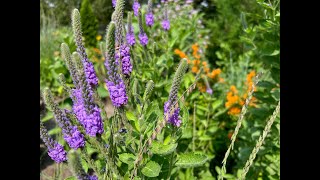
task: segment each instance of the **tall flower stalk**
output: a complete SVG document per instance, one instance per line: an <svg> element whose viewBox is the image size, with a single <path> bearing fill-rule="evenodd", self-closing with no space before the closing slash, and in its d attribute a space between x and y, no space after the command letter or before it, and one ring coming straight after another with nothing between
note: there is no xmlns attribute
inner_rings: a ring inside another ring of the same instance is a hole
<svg viewBox="0 0 320 180"><path fill-rule="evenodd" d="M128 12L127 19L128 17L127 33L126 38L127 42L130 46L134 46L135 44L135 40L134 29L132 25L132 12Z"/></svg>
<svg viewBox="0 0 320 180"><path fill-rule="evenodd" d="M181 121L179 117L180 108L178 107L177 98L178 91L184 74L188 66L186 59L182 59L175 73L173 81L169 95L168 102L167 100L164 104L164 113L167 117L168 121L167 122L172 124L177 127L179 127L181 123ZM173 114L172 112L173 109Z"/></svg>
<svg viewBox="0 0 320 180"><path fill-rule="evenodd" d="M126 93L126 88L124 82L120 76L118 69L118 63L116 63L115 58L115 24L114 22L110 22L107 33L107 40L106 44L107 48L105 66L106 67L108 76L106 80L106 83L110 96L112 102L115 107L120 107L128 103L128 97Z"/></svg>
<svg viewBox="0 0 320 180"><path fill-rule="evenodd" d="M170 22L168 16L168 7L167 3L165 3L164 8L164 18L161 23L164 30L167 31L170 29Z"/></svg>
<svg viewBox="0 0 320 180"><path fill-rule="evenodd" d="M40 120L40 136L43 141L48 149L48 154L51 158L53 160L58 163L60 163L67 160L67 154L62 145L52 139L49 135L47 130L44 126L42 122Z"/></svg>
<svg viewBox="0 0 320 180"><path fill-rule="evenodd" d="M141 12L139 9L138 16L139 30L140 30L139 33L138 37L139 36L140 43L142 46L146 46L148 43L148 37L146 33L145 33L143 29L142 18Z"/></svg>
<svg viewBox="0 0 320 180"><path fill-rule="evenodd" d="M154 23L154 16L152 12L152 0L148 0L147 12L145 16L146 24L147 25L151 27Z"/></svg>
<svg viewBox="0 0 320 180"><path fill-rule="evenodd" d="M62 130L63 136L64 138L71 148L76 149L83 147L84 147L85 143L85 141L84 137L80 132L77 127L72 125L69 118L66 116L65 111L61 110L58 106L54 101L51 92L48 88L46 88L43 93L44 99L47 106L52 110L56 120Z"/></svg>
<svg viewBox="0 0 320 180"><path fill-rule="evenodd" d="M95 72L93 64L89 60L85 50L85 48L83 45L82 34L81 27L80 14L78 10L76 9L74 9L72 15L72 24L75 42L77 46L77 51L79 54L83 63L83 69L84 67L86 77L90 86L95 87L98 85L98 79Z"/></svg>

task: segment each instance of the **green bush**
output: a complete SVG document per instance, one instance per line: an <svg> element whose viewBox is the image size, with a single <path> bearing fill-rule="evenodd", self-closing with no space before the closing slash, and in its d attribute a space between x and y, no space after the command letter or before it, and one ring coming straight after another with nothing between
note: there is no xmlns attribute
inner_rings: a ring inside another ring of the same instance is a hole
<svg viewBox="0 0 320 180"><path fill-rule="evenodd" d="M90 47L88 46L95 47L97 44L96 36L98 35L98 27L99 29L98 21L93 12L93 10L91 4L89 0L83 0L81 4L80 15L81 13L81 21L83 32L82 36L83 35L85 43L85 46Z"/></svg>

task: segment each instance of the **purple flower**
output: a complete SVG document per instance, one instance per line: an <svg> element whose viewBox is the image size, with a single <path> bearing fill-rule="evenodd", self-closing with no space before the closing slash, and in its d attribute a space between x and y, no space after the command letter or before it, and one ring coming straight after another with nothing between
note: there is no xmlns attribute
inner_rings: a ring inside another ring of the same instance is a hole
<svg viewBox="0 0 320 180"><path fill-rule="evenodd" d="M90 176L89 174L88 176L88 180L98 180L98 177L94 175Z"/></svg>
<svg viewBox="0 0 320 180"><path fill-rule="evenodd" d="M170 21L165 19L165 20L162 21L162 26L164 30L168 31L170 27Z"/></svg>
<svg viewBox="0 0 320 180"><path fill-rule="evenodd" d="M193 0L186 0L186 4L189 4L193 3Z"/></svg>
<svg viewBox="0 0 320 180"><path fill-rule="evenodd" d="M140 33L139 36L139 38L141 45L146 46L148 43L148 35L147 37L146 33Z"/></svg>
<svg viewBox="0 0 320 180"><path fill-rule="evenodd" d="M131 74L132 70L132 65L130 61L130 47L129 47L126 45L121 45L120 48L120 54L122 58L122 73L129 76ZM119 53L116 53L115 58L117 62L119 58Z"/></svg>
<svg viewBox="0 0 320 180"><path fill-rule="evenodd" d="M95 87L97 84L98 86L98 79L95 73L94 67L92 63L93 62L89 62L87 59L83 61L85 70L86 77L88 82L90 86Z"/></svg>
<svg viewBox="0 0 320 180"><path fill-rule="evenodd" d="M112 5L114 9L116 6L116 4L117 0L112 0Z"/></svg>
<svg viewBox="0 0 320 180"><path fill-rule="evenodd" d="M133 33L127 33L126 37L127 41L127 43L131 46L135 45L135 37Z"/></svg>
<svg viewBox="0 0 320 180"><path fill-rule="evenodd" d="M71 127L71 129L70 134L64 134L64 138L67 142L71 148L76 149L81 148L79 147L84 147L85 143L84 137L80 132L76 126L75 126Z"/></svg>
<svg viewBox="0 0 320 180"><path fill-rule="evenodd" d="M169 123L170 123L177 127L180 127L182 121L181 121L179 116L180 108L178 108L174 109L174 111L172 115L170 117L170 113L169 110L170 110L169 106L170 104L168 100L166 103L165 101L164 108L164 114L165 116L169 115L168 122Z"/></svg>
<svg viewBox="0 0 320 180"><path fill-rule="evenodd" d="M140 7L140 5L138 1L136 1L133 3L133 7L132 7L134 12L134 16L138 16L138 12Z"/></svg>
<svg viewBox="0 0 320 180"><path fill-rule="evenodd" d="M128 98L126 94L126 91L124 82L120 79L118 84L115 84L114 82L106 80L106 84L110 95L111 100L114 106L119 107L123 105L127 104L128 100Z"/></svg>
<svg viewBox="0 0 320 180"><path fill-rule="evenodd" d="M73 97L72 95L73 102L73 106L72 108L78 119L86 131L86 133L93 137L98 133L98 134L102 134L104 132L103 127L103 125L101 117L101 111L96 104L91 104L89 108L90 108L89 112L88 113L85 107L84 100L82 97L82 93L81 90L77 89L73 89Z"/></svg>
<svg viewBox="0 0 320 180"><path fill-rule="evenodd" d="M51 158L53 160L58 163L62 162L67 160L66 152L63 148L63 146L58 143L51 138L48 133L46 128L44 126L42 122L40 122L40 136L43 141L47 147L48 149L48 154Z"/></svg>
<svg viewBox="0 0 320 180"><path fill-rule="evenodd" d="M150 12L145 15L146 23L147 25L151 27L154 23L154 17L152 12Z"/></svg>
<svg viewBox="0 0 320 180"><path fill-rule="evenodd" d="M55 143L52 148L49 148L48 150L48 154L51 158L52 159L56 162L59 163L67 160L66 154L67 155L66 151L63 149L62 145L58 144L60 143Z"/></svg>
<svg viewBox="0 0 320 180"><path fill-rule="evenodd" d="M211 88L207 88L206 92L211 95L212 95L213 91Z"/></svg>

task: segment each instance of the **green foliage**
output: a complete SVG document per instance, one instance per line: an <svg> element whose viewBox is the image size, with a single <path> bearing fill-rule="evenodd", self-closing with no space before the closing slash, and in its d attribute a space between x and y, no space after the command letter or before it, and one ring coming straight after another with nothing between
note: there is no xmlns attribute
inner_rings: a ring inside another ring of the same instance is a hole
<svg viewBox="0 0 320 180"><path fill-rule="evenodd" d="M183 168L197 167L202 165L207 161L207 157L205 155L201 154L188 153L184 153L179 155L178 160L175 164L177 166Z"/></svg>
<svg viewBox="0 0 320 180"><path fill-rule="evenodd" d="M85 45L86 47L96 46L97 44L96 36L98 35L98 27L99 29L98 21L94 13L91 5L90 0L83 0L81 4L80 12L82 29Z"/></svg>
<svg viewBox="0 0 320 180"><path fill-rule="evenodd" d="M159 164L153 161L151 161L147 163L143 168L141 172L146 176L149 177L155 177L159 176L159 171L160 173L161 168Z"/></svg>

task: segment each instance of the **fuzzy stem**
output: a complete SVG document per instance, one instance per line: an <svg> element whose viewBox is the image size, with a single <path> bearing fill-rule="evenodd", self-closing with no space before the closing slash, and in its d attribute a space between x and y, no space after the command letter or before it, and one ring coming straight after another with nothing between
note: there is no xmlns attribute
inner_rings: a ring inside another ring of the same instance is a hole
<svg viewBox="0 0 320 180"><path fill-rule="evenodd" d="M259 139L256 144L256 145L253 149L243 169L240 180L246 179L245 178L245 177L250 168L253 163L254 159L255 159L257 154L270 130L272 125L280 110L280 101L279 101L277 106L269 120L268 120L266 125L263 131L262 137L261 135L260 135Z"/></svg>
<svg viewBox="0 0 320 180"><path fill-rule="evenodd" d="M225 156L222 162L223 165L221 169L221 173L219 175L218 179L221 180L219 179L223 180L223 176L226 172L226 165L227 159L230 153L231 149L233 149L236 138L242 123L244 118L245 113L246 114L249 103L251 101L252 95L254 91L255 87L257 84L262 73L258 73L255 78L255 80L253 84L252 82L252 87L248 94L248 98L247 96L244 106L242 108L241 113L237 122L237 124L233 134L231 138L231 143L228 148L228 149L225 154Z"/></svg>

